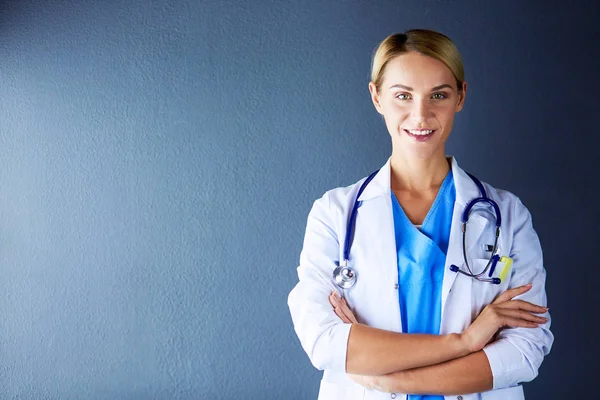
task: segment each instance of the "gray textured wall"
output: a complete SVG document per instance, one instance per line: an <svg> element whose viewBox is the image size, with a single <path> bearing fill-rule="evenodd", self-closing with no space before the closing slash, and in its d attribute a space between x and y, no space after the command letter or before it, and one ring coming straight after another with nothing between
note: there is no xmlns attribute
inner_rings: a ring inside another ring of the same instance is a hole
<svg viewBox="0 0 600 400"><path fill-rule="evenodd" d="M2 399L143 399L316 398L319 378L295 338L285 299L296 279L295 273L309 207L326 189L354 182L382 164L390 152L389 136L369 100L367 85L371 52L386 35L414 27L435 28L453 37L464 57L469 87L466 108L459 116L447 150L467 169L497 186L515 191L530 208L546 253L549 302L554 318L555 346L535 382L526 386L527 399L576 398L575 393L598 393L590 372L600 353L594 329L597 299L597 201L589 195L598 184L599 30L594 2L564 2L380 1L375 5L362 1L328 2L136 0L108 1L0 1L0 395Z"/></svg>

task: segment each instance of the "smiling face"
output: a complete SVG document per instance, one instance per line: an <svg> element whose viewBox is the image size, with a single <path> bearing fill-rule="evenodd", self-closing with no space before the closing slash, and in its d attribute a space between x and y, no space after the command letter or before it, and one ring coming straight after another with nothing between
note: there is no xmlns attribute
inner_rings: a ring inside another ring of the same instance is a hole
<svg viewBox="0 0 600 400"><path fill-rule="evenodd" d="M444 145L452 129L455 113L462 109L466 92L466 83L463 84L462 93L459 93L455 77L447 66L437 59L414 52L410 52L400 55L389 61L385 68L383 79L378 89L372 81L369 86L373 102L378 112L383 115L388 130L392 139L393 153L409 159L417 158L422 160L445 156Z"/></svg>

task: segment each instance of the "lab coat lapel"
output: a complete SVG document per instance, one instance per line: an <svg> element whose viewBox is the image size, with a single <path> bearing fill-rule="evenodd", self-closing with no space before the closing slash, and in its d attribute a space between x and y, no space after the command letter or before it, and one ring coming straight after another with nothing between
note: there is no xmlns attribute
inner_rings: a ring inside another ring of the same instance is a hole
<svg viewBox="0 0 600 400"><path fill-rule="evenodd" d="M458 165L455 159L451 157L452 169L456 192L456 199L453 212L452 222L448 249L445 265L441 299L442 303L442 315L443 317L448 296L459 273L450 271L450 266L455 265L461 268L464 268L464 262L462 242L462 214L468 202L476 198L481 196L478 188L471 178ZM472 214L469 218L468 226L467 247L468 252L472 245L477 242L483 231L486 225L487 220L483 217L477 214Z"/></svg>
<svg viewBox="0 0 600 400"><path fill-rule="evenodd" d="M386 163L369 184L358 199L361 203L359 210L359 215L364 231L369 237L368 241L376 252L380 277L380 289L376 296L380 301L379 305L382 311L386 313L386 318L389 328L398 332L402 331L397 290L394 286L398 281L397 259L396 246L392 208L390 182L390 159ZM381 307L382 304L392 304L394 307Z"/></svg>

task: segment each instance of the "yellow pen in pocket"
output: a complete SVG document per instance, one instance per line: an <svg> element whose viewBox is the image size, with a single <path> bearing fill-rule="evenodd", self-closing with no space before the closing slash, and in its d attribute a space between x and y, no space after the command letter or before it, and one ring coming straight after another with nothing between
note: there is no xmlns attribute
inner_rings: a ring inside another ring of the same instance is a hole
<svg viewBox="0 0 600 400"><path fill-rule="evenodd" d="M505 282L504 281L513 263L513 259L507 256L503 256L500 258L500 262L504 263L504 265L499 276L501 282Z"/></svg>

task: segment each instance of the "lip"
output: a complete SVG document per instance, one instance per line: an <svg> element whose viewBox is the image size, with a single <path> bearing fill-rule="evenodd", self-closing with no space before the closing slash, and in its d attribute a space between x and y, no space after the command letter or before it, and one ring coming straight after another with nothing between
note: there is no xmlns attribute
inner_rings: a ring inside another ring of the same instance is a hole
<svg viewBox="0 0 600 400"><path fill-rule="evenodd" d="M410 130L415 130L422 131L429 130L433 131L430 134L426 135L414 135L410 133L408 129L403 129L403 130L409 137L418 142L425 142L429 140L436 134L437 130L433 129L426 129L421 128L417 129L412 129Z"/></svg>

